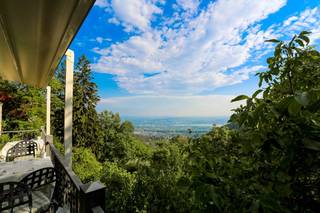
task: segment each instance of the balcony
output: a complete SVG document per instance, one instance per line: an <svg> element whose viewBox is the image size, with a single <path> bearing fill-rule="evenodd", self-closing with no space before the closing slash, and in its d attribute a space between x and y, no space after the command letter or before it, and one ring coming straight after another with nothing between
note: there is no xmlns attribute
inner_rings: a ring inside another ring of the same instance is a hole
<svg viewBox="0 0 320 213"><path fill-rule="evenodd" d="M73 85L73 68L74 54L72 50L67 50L70 44L95 1L95 0L66 0L47 1L31 0L27 1L13 0L2 0L0 4L0 50L1 54L0 67L0 77L4 80L14 81L24 84L45 88L52 77L54 72L63 56L66 56L65 114L64 129L64 143L66 152L63 157L53 145L50 133L50 87L47 87L47 102L46 131L42 130L37 136L41 135L40 140L32 140L20 141L9 144L5 149L5 153L0 166L0 212L31 212L35 206L37 193L46 187L44 191L49 192L47 209L57 212L103 212L105 200L105 187L98 182L83 184L72 170L72 107ZM7 98L0 98L0 135L1 137L2 106ZM20 209L22 205L26 206L24 210Z"/></svg>
<svg viewBox="0 0 320 213"><path fill-rule="evenodd" d="M31 207L28 206L28 203L20 202L13 203L12 208L13 212L19 212L23 210L29 213L29 208L34 212L41 212L51 210L51 212L70 212L74 213L89 212L104 212L105 206L105 186L99 182L92 182L83 184L73 171L67 165L63 157L55 147L52 142L52 135L46 135L44 129L41 132L41 138L22 141L13 143L9 149L5 147L2 149L7 152L7 157L0 162L0 184L8 183L13 181L19 183L27 179L30 180L27 184L31 193ZM4 208L1 212L5 212L11 210L9 203L5 198L5 194L8 189L0 190L0 209ZM11 194L12 197L21 196L16 192ZM37 184L42 187L33 187ZM41 170L41 175L36 172ZM39 193L44 196L39 198ZM9 210L4 210L7 206ZM53 169L48 172L49 168ZM47 205L45 201L49 201Z"/></svg>

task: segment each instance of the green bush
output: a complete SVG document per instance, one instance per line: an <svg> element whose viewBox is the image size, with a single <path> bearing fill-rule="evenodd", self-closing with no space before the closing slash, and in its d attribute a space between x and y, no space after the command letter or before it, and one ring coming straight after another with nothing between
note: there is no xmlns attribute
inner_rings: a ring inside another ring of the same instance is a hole
<svg viewBox="0 0 320 213"><path fill-rule="evenodd" d="M10 141L10 137L6 134L2 134L0 137L0 151L6 143Z"/></svg>
<svg viewBox="0 0 320 213"><path fill-rule="evenodd" d="M136 175L128 172L124 169L120 167L115 163L111 162L105 162L103 165L101 180L106 186L107 190L106 193L107 198L106 199L107 212L133 212L134 208L132 204L134 201L133 193L136 183Z"/></svg>
<svg viewBox="0 0 320 213"><path fill-rule="evenodd" d="M82 182L86 183L90 181L92 181L99 180L101 176L101 172L102 166L96 159L95 156L89 148L86 148L81 147L77 148L74 148L73 151L73 158L72 156L73 164L73 170L81 180Z"/></svg>
<svg viewBox="0 0 320 213"><path fill-rule="evenodd" d="M267 60L269 70L258 74L260 81L259 85L261 88L250 97L243 95L236 97L233 101L245 100L246 104L235 110L235 114L231 117L231 121L238 124L241 137L241 146L239 150L251 165L253 173L246 179L252 182L251 187L255 192L247 192L248 202L251 197L251 206L266 211L274 211L278 209L282 211L307 212L316 212L320 207L319 185L320 181L320 160L319 156L320 144L320 53L308 45L309 43L308 32L303 31L289 42L270 40L276 44L274 55ZM257 95L261 93L261 98Z"/></svg>

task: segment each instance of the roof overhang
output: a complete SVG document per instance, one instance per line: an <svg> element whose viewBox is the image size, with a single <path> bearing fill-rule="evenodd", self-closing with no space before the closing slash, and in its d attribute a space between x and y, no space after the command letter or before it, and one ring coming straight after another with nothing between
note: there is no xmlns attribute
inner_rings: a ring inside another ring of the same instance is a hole
<svg viewBox="0 0 320 213"><path fill-rule="evenodd" d="M3 79L16 81L39 87L43 87L47 85L53 74L58 64L94 3L96 0L0 0L0 75Z"/></svg>

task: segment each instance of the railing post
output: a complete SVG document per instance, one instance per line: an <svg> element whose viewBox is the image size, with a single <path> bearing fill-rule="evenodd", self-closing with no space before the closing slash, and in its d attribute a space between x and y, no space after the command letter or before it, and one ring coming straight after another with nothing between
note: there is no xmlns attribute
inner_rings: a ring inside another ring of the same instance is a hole
<svg viewBox="0 0 320 213"><path fill-rule="evenodd" d="M51 135L47 135L44 128L45 127L41 127L41 139L43 140L45 149L45 156L47 156L51 157L51 151L49 143L53 144L53 136Z"/></svg>
<svg viewBox="0 0 320 213"><path fill-rule="evenodd" d="M52 137L47 138L49 148L47 150L51 151L50 154L51 159L56 170L57 180L56 178L55 192L53 196L53 200L57 203L58 206L70 208L70 212L79 213L86 213L90 212L95 213L105 213L105 203L106 187L100 182L91 182L86 184L82 184L81 181L72 170L72 169L66 166L66 161L57 150L52 143Z"/></svg>
<svg viewBox="0 0 320 213"><path fill-rule="evenodd" d="M45 148L46 156L49 156L51 159L51 152L50 145L48 144L53 144L53 136L51 135L46 135Z"/></svg>
<svg viewBox="0 0 320 213"><path fill-rule="evenodd" d="M65 154L65 158L68 167L72 168L72 124L73 102L73 75L74 57L74 53L73 51L68 49L65 55L66 55L66 69L65 94L65 98L64 127L64 140Z"/></svg>
<svg viewBox="0 0 320 213"><path fill-rule="evenodd" d="M101 182L97 181L95 182L91 182L80 186L80 213L84 213L91 212L94 208L98 210L95 211L98 213L100 208L102 211L99 212L105 212L105 198L106 188Z"/></svg>

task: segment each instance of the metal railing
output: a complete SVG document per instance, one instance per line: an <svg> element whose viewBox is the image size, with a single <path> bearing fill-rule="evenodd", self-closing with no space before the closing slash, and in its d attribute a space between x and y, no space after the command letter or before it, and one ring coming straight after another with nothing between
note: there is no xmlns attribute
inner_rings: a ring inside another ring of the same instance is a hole
<svg viewBox="0 0 320 213"><path fill-rule="evenodd" d="M53 144L53 139L51 135L46 135L42 130L42 137L46 144L46 153L51 159L55 169L57 177L55 186L55 190L53 195L53 199L56 203L58 207L65 207L69 208L71 213L82 213L93 212L100 213L104 212L105 208L105 187L102 183L98 182L91 182L84 185L81 181L72 170L72 169L66 166L67 164L64 159L56 148Z"/></svg>
<svg viewBox="0 0 320 213"><path fill-rule="evenodd" d="M39 129L33 129L29 130L18 130L6 131L2 131L2 134L14 133L18 133L33 132L39 132Z"/></svg>
<svg viewBox="0 0 320 213"><path fill-rule="evenodd" d="M10 139L21 140L34 138L39 135L39 133L42 131L39 129L31 129L27 130L21 130L3 131L1 132L0 136L3 135L8 135Z"/></svg>

